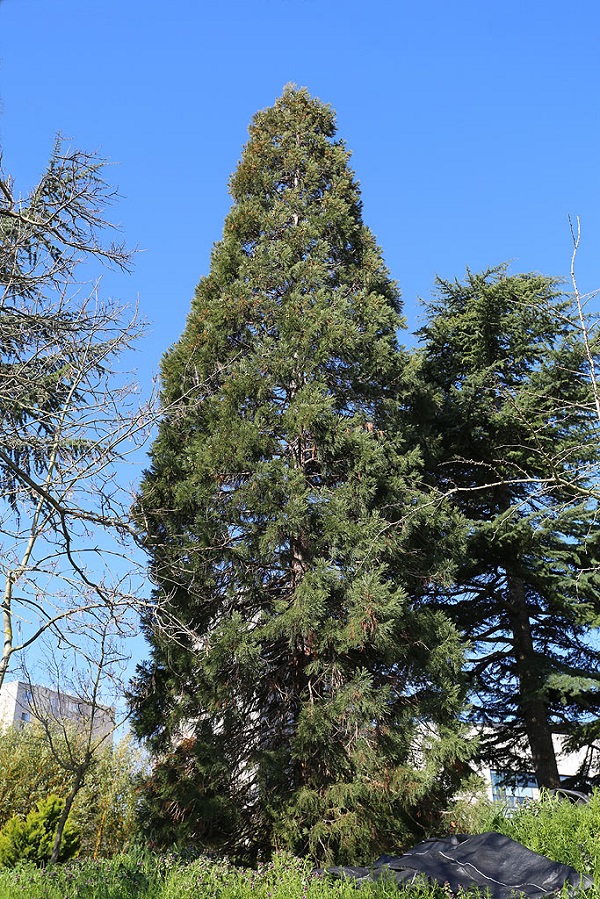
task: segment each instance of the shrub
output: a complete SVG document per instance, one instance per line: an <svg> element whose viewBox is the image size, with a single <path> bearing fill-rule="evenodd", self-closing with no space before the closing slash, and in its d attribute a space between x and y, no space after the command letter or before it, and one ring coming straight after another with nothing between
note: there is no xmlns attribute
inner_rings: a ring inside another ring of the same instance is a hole
<svg viewBox="0 0 600 899"><path fill-rule="evenodd" d="M131 738L125 737L114 745L108 742L95 753L95 762L75 800L71 816L80 834L82 855L109 856L122 851L133 843L136 833L136 816L138 800L137 776L144 768L144 753L133 745ZM22 819L42 800L50 795L65 796L70 790L72 774L60 766L50 748L46 734L35 722L22 729L9 728L0 734L0 830L14 815Z"/></svg>
<svg viewBox="0 0 600 899"><path fill-rule="evenodd" d="M23 819L16 815L9 819L0 832L0 866L13 867L20 861L31 861L38 865L42 865L48 862L51 856L58 822L64 807L64 800L52 795L38 803L37 807ZM74 826L68 820L64 829L59 861L64 861L76 854L79 845L79 836Z"/></svg>

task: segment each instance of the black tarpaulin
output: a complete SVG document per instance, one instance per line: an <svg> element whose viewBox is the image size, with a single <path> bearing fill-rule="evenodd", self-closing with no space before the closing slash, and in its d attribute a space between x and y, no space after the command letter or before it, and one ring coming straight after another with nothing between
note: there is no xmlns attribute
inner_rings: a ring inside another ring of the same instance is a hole
<svg viewBox="0 0 600 899"><path fill-rule="evenodd" d="M593 886L592 879L575 871L572 867L554 862L501 834L490 832L476 836L462 835L424 841L400 856L382 856L369 868L351 866L327 868L333 876L353 878L360 882L386 876L405 886L425 880L435 884L447 884L454 891L476 887L489 892L491 899L510 899L521 893L536 899L554 894L567 884L576 891Z"/></svg>

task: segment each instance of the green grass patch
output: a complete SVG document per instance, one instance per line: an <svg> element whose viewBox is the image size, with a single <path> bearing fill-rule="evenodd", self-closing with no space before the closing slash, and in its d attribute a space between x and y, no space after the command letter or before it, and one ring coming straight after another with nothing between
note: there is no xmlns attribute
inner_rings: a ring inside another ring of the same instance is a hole
<svg viewBox="0 0 600 899"><path fill-rule="evenodd" d="M556 861L570 865L580 872L590 874L600 885L600 790L595 790L588 804L578 805L546 793L541 799L524 804L509 817L499 812L493 817L490 828L501 832L531 849Z"/></svg>
<svg viewBox="0 0 600 899"><path fill-rule="evenodd" d="M443 888L417 887L401 891L392 880L366 884L358 891L354 881L334 880L312 872L310 864L285 854L277 855L273 861L254 870L238 868L225 862L201 858L186 864L170 856L142 857L131 854L108 860L74 862L50 869L41 869L28 865L0 872L0 899L14 899L19 896L28 899L252 899L358 899L431 899L448 899L449 893Z"/></svg>

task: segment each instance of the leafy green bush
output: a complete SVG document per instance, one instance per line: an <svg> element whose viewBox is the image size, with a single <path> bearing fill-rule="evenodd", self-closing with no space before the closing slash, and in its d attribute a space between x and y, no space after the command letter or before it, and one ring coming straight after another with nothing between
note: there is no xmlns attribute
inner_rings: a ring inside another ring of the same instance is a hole
<svg viewBox="0 0 600 899"><path fill-rule="evenodd" d="M59 767L53 756L45 734L39 725L33 723L23 728L8 728L0 733L0 828L14 815L24 816L35 806L37 802L51 794L62 795L68 790L70 775Z"/></svg>
<svg viewBox="0 0 600 899"><path fill-rule="evenodd" d="M52 795L38 803L37 808L33 810L23 819L16 815L9 819L0 832L0 866L13 867L20 861L30 861L40 866L48 862L52 854L54 840L59 819L64 807L64 800ZM76 853L79 846L79 835L74 826L68 820L64 829L59 860L63 861L69 859Z"/></svg>
<svg viewBox="0 0 600 899"><path fill-rule="evenodd" d="M440 830L436 835L443 836L447 834L479 834L493 829L490 822L494 821L497 810L492 801L488 799L485 783L479 775L473 775L463 781L460 790L449 803L447 808L442 815L444 830Z"/></svg>

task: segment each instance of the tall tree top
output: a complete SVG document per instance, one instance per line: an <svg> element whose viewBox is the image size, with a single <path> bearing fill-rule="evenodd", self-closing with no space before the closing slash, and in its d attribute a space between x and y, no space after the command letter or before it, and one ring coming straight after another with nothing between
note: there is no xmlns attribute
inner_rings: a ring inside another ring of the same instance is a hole
<svg viewBox="0 0 600 899"><path fill-rule="evenodd" d="M374 382L382 379L375 371L390 373L398 361L396 331L403 326L399 290L390 277L372 233L363 224L359 187L348 164L349 154L342 141L335 139L335 117L331 107L310 96L306 89L288 86L273 107L257 113L250 127L250 139L229 185L234 203L225 221L222 240L213 248L210 273L198 284L184 336L164 359L163 373L168 401L176 398L183 389L189 389L190 358L194 359L194 379L215 377L215 365L226 365L259 345L262 353L277 346L282 359L295 359L294 368L306 374L330 358L328 393L344 391L350 386L366 396ZM373 379L361 372L362 387L357 380L356 359L366 355ZM285 367L274 367L285 376Z"/></svg>
<svg viewBox="0 0 600 899"><path fill-rule="evenodd" d="M230 183L231 195L238 201L250 196L263 194L265 184L257 174L256 159L260 159L260 167L279 171L282 162L286 161L301 167L306 161L307 148L314 162L329 153L336 130L335 114L331 106L311 97L305 88L298 89L292 85L287 85L282 96L276 100L274 106L256 113L249 127L250 140L240 164ZM344 167L350 155L341 141L337 141L341 166ZM318 173L313 166L312 176Z"/></svg>

